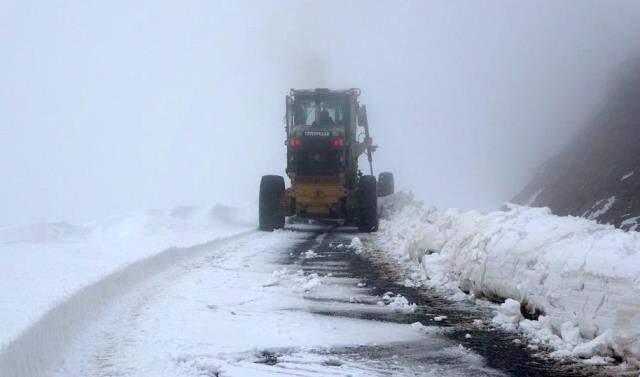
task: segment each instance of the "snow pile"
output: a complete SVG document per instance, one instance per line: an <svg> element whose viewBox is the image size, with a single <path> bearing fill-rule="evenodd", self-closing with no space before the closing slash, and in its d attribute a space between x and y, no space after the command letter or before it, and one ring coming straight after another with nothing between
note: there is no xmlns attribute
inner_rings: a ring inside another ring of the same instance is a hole
<svg viewBox="0 0 640 377"><path fill-rule="evenodd" d="M290 271L286 268L284 268L273 272L269 280L262 286L266 287L277 286L282 286L290 288L293 292L300 293L307 293L322 285L323 278L316 273L305 275L303 270Z"/></svg>
<svg viewBox="0 0 640 377"><path fill-rule="evenodd" d="M25 244L90 242L103 240L126 240L134 238L138 239L146 237L153 238L164 237L173 239L176 245L193 243L193 236L197 234L201 236L203 231L223 227L238 226L245 227L254 225L253 216L249 211L221 205L216 205L210 209L193 206L180 206L167 210L150 210L128 213L114 216L80 225L63 222L40 223L23 226L4 228L0 229L0 246Z"/></svg>
<svg viewBox="0 0 640 377"><path fill-rule="evenodd" d="M500 307L496 315L493 319L494 323L502 325L505 329L514 330L518 327L517 326L523 318L520 310L521 306L519 302L510 298L508 298Z"/></svg>
<svg viewBox="0 0 640 377"><path fill-rule="evenodd" d="M310 249L311 250L306 251L304 254L305 259L309 259L318 257L318 255L315 251Z"/></svg>
<svg viewBox="0 0 640 377"><path fill-rule="evenodd" d="M55 222L51 223L39 223L28 226L0 229L0 242L5 243L15 243L30 242L35 243L56 242L60 242L68 240L72 240L84 236L87 230L66 222Z"/></svg>
<svg viewBox="0 0 640 377"><path fill-rule="evenodd" d="M362 242L358 237L354 237L348 246L348 248L352 250L357 254L359 254L363 252L364 250Z"/></svg>
<svg viewBox="0 0 640 377"><path fill-rule="evenodd" d="M386 292L383 296L379 304L388 306L390 308L395 312L402 313L406 314L415 312L416 308L416 303L410 304L409 301L405 297L399 294L395 295L391 292Z"/></svg>
<svg viewBox="0 0 640 377"><path fill-rule="evenodd" d="M84 288L134 263L156 255L172 247L187 247L250 230L255 228L254 221L249 221L246 212L223 206L208 208L181 206L166 211L158 210L142 211L115 216L81 225L62 223L47 223L0 229L0 307L7 309L0 311L0 350L56 306Z"/></svg>
<svg viewBox="0 0 640 377"><path fill-rule="evenodd" d="M300 280L300 284L296 287L294 289L295 292L309 292L322 284L322 279L317 273L313 273L302 277L304 278Z"/></svg>
<svg viewBox="0 0 640 377"><path fill-rule="evenodd" d="M350 242L350 243L345 245L344 243L332 243L329 245L330 249L337 250L342 250L346 249L355 253L358 254L365 252L365 249L363 244L359 237L353 237Z"/></svg>
<svg viewBox="0 0 640 377"><path fill-rule="evenodd" d="M623 231L582 218L553 216L548 209L511 206L506 210L483 214L476 211L462 212L455 210L442 211L414 202L410 195L400 193L381 201L381 210L386 218L381 220L377 241L379 247L400 262L421 283L457 298L462 294L460 290L473 296L505 301L494 320L495 324L526 333L542 344L548 345L558 350L555 356L589 358L596 355L621 357L631 361L640 360L640 327L636 325L640 319L640 233Z"/></svg>

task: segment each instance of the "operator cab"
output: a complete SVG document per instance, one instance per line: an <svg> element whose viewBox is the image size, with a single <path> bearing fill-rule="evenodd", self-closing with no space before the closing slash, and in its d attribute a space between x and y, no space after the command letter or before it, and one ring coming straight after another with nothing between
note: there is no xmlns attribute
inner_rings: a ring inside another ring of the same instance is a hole
<svg viewBox="0 0 640 377"><path fill-rule="evenodd" d="M286 122L288 151L287 156L287 174L298 179L312 178L316 179L332 177L337 178L347 170L355 167L353 159L348 157L355 153L356 140L355 131L357 124L357 98L360 93L359 89L339 90L318 89L304 90L292 90L287 100Z"/></svg>
<svg viewBox="0 0 640 377"><path fill-rule="evenodd" d="M339 96L315 94L315 91L313 95L299 94L294 97L292 106L294 115L291 127L293 129L303 127L328 127L337 126L343 128L348 123L349 107L349 100L348 96Z"/></svg>

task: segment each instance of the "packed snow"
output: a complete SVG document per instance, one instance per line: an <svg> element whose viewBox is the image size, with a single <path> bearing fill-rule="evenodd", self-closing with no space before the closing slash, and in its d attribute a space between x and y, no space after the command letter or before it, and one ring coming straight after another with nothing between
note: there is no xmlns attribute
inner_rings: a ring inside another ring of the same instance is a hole
<svg viewBox="0 0 640 377"><path fill-rule="evenodd" d="M290 264L283 268L278 262L298 243L305 239L306 233L277 231L272 233L256 232L210 249L201 255L149 278L138 288L114 300L104 315L100 317L74 341L62 362L55 364L52 375L57 377L102 375L173 376L266 376L289 374L301 376L331 375L356 377L389 375L388 369L398 376L413 376L418 366L365 358L350 353L381 345L401 344L404 352L407 346L417 342L422 356L434 358L426 367L440 375L457 368L456 375L501 375L484 367L484 359L443 336L444 331L437 328L338 316L314 314L316 308L352 310L368 306L357 303L329 302L305 299L322 289L336 299L343 294L352 295L358 290L349 278L332 278L314 273L308 274ZM312 290L298 289L307 283L319 279L324 281ZM303 249L300 253L300 262L306 260ZM353 350L345 354L345 346Z"/></svg>
<svg viewBox="0 0 640 377"><path fill-rule="evenodd" d="M120 215L82 225L63 223L47 223L0 229L0 349L5 347L53 308L82 289L134 263L156 255L172 247L185 247L244 232L256 228L250 212L223 206L215 206L209 209L183 206L164 211L160 210L144 211Z"/></svg>
<svg viewBox="0 0 640 377"><path fill-rule="evenodd" d="M442 211L415 201L410 195L399 193L381 201L381 211L384 215L376 238L379 248L406 267L407 273L416 283L434 288L451 298L503 300L493 320L494 325L521 332L529 336L531 346L545 345L555 349L553 356L586 359L591 363L607 362L616 356L636 365L640 356L640 252L640 233L624 231L583 218L554 216L547 208L533 208L509 205L507 210L484 213L475 211L463 212L453 209Z"/></svg>

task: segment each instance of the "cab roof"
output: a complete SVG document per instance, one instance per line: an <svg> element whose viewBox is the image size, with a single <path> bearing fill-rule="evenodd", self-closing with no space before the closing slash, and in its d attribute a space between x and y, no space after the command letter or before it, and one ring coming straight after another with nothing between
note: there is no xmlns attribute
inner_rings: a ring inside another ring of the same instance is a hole
<svg viewBox="0 0 640 377"><path fill-rule="evenodd" d="M326 88L304 89L293 89L293 87L290 91L290 96L306 96L329 95L327 96L336 95L345 95L358 97L361 93L361 90L357 88L345 89L334 89L334 90Z"/></svg>

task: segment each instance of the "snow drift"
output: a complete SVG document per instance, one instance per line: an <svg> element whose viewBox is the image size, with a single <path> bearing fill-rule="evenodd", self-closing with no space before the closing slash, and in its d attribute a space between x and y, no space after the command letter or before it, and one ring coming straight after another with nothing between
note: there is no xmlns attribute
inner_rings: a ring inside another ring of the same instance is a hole
<svg viewBox="0 0 640 377"><path fill-rule="evenodd" d="M62 223L44 223L20 227L0 229L0 357L13 341L24 335L42 319L55 314L55 310L68 300L99 281L111 278L138 262L143 264L166 251L170 252L177 247L187 247L233 235L255 228L255 223L249 219L248 212L218 205L210 209L184 206L166 210L152 210L125 214L81 225Z"/></svg>
<svg viewBox="0 0 640 377"><path fill-rule="evenodd" d="M493 322L511 329L517 329L531 335L535 341L557 349L553 356L586 358L599 357L619 357L636 362L640 357L640 264L640 233L623 231L582 218L554 216L548 208L533 208L510 205L506 210L486 213L451 210L441 211L414 201L410 195L399 193L381 202L383 217L377 239L378 244L412 271L413 278L455 297L460 297L462 291L472 296L504 301Z"/></svg>

